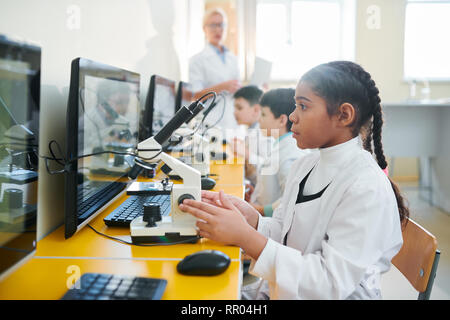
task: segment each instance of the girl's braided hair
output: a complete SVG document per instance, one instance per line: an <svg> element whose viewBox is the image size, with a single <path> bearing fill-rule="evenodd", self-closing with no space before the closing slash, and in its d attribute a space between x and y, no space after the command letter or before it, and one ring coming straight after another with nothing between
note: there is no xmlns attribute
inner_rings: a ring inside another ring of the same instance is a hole
<svg viewBox="0 0 450 320"><path fill-rule="evenodd" d="M336 114L340 105L344 103L350 103L355 108L356 114L356 118L352 126L352 131L355 136L361 133L363 140L363 145L365 150L375 155L377 162L381 169L385 169L387 164L383 150L382 141L382 136L383 116L379 91L375 83L370 74L363 69L360 65L349 61L333 61L316 67L304 74L301 80L307 82L315 92L327 102L327 111L330 116ZM409 210L405 204L405 200L401 194L397 185L388 177L396 197L401 222L404 226L409 216Z"/></svg>

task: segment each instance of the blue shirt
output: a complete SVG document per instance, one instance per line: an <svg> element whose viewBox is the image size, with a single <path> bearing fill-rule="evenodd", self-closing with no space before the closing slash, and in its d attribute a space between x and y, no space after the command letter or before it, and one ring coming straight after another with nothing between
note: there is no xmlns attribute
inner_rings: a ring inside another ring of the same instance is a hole
<svg viewBox="0 0 450 320"><path fill-rule="evenodd" d="M225 62L225 54L227 50L228 52L228 49L226 47L222 45L222 47L223 51L222 51L218 48L210 44L207 45L210 45L219 56L224 64Z"/></svg>

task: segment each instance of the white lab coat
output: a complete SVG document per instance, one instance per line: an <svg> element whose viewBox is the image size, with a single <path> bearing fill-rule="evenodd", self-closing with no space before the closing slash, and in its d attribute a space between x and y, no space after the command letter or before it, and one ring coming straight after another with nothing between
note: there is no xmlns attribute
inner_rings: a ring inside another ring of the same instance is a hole
<svg viewBox="0 0 450 320"><path fill-rule="evenodd" d="M256 185L257 175L260 169L264 162L270 155L274 141L275 141L273 137L264 135L261 130L258 122L257 122L247 129L245 137L245 144L247 148L248 152L248 164L255 167L255 172L250 177L246 172L246 177L252 184L254 186Z"/></svg>
<svg viewBox="0 0 450 320"><path fill-rule="evenodd" d="M252 125L252 126L248 128L246 133L245 142L249 152L249 164L255 165L259 168L263 163L266 158L270 155L271 151L271 147L275 141L273 137L264 135L261 130L258 121Z"/></svg>
<svg viewBox="0 0 450 320"><path fill-rule="evenodd" d="M192 57L189 62L189 82L191 83L193 91L197 92L207 88L229 80L239 80L240 77L237 58L227 49L225 49L225 63L211 44L207 43L202 51ZM224 129L233 129L237 128L237 123L233 114L233 101L231 93L225 93L225 110L222 118L218 124L218 126ZM221 117L223 110L223 102L218 100L218 103L213 111L210 113L205 121L206 124L213 124Z"/></svg>
<svg viewBox="0 0 450 320"><path fill-rule="evenodd" d="M402 244L402 237L397 203L390 182L371 155L360 147L340 165L338 172L327 189L320 198L299 204L296 203L300 180L319 162L320 153L312 153L296 161L291 169L280 206L275 211L272 218L259 217L258 231L268 237L268 241L257 261L251 261L250 273L265 279L265 284L260 287L273 299L380 299L380 275L390 268L390 262L400 249ZM282 244L288 230L287 245Z"/></svg>
<svg viewBox="0 0 450 320"><path fill-rule="evenodd" d="M262 206L271 205L273 210L279 205L292 164L298 159L310 152L309 150L303 150L298 148L295 140L292 136L292 132L289 132L278 140L273 140L271 150L267 153L269 154L259 168L254 191L249 201Z"/></svg>

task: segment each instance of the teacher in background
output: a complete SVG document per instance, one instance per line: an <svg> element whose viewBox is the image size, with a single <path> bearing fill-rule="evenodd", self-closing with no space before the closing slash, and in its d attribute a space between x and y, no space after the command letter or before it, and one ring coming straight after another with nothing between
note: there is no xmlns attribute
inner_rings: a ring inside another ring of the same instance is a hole
<svg viewBox="0 0 450 320"><path fill-rule="evenodd" d="M208 116L206 123L211 125L219 121L217 125L223 129L233 129L237 128L237 124L233 114L232 94L239 89L241 85L239 79L240 77L237 58L222 44L226 36L227 18L225 12L219 8L214 8L206 12L203 21L203 28L206 39L206 44L204 49L199 53L193 56L189 62L189 80L195 93L194 99L197 99L207 92L212 91L225 94L225 111L222 101L218 101L216 106Z"/></svg>

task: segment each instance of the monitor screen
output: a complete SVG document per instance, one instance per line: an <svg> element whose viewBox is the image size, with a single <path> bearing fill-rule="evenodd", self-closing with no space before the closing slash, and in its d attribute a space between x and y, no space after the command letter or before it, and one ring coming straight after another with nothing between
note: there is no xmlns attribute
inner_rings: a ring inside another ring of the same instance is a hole
<svg viewBox="0 0 450 320"><path fill-rule="evenodd" d="M140 134L140 139L141 141L157 134L166 123L175 116L176 88L175 90L176 82L157 75L153 75L150 80L150 83L143 112Z"/></svg>
<svg viewBox="0 0 450 320"><path fill-rule="evenodd" d="M125 155L122 153L133 153L137 145L139 117L139 92L140 78L139 74L103 64L83 58L77 58L72 63L70 88L67 112L67 159L78 160L71 162L70 168L66 174L65 216L66 238L70 237L96 215L111 201L124 190L127 184L127 175L134 163L132 154Z"/></svg>
<svg viewBox="0 0 450 320"><path fill-rule="evenodd" d="M194 92L192 91L192 87L190 83L185 83L187 82L180 81L178 86L177 95L176 111L178 111L181 106L185 106L187 107L193 102L194 98Z"/></svg>
<svg viewBox="0 0 450 320"><path fill-rule="evenodd" d="M0 276L10 269L20 261L35 250L36 242L37 202L38 168L39 118L40 102L40 83L41 51L39 47L17 42L0 35Z"/></svg>

